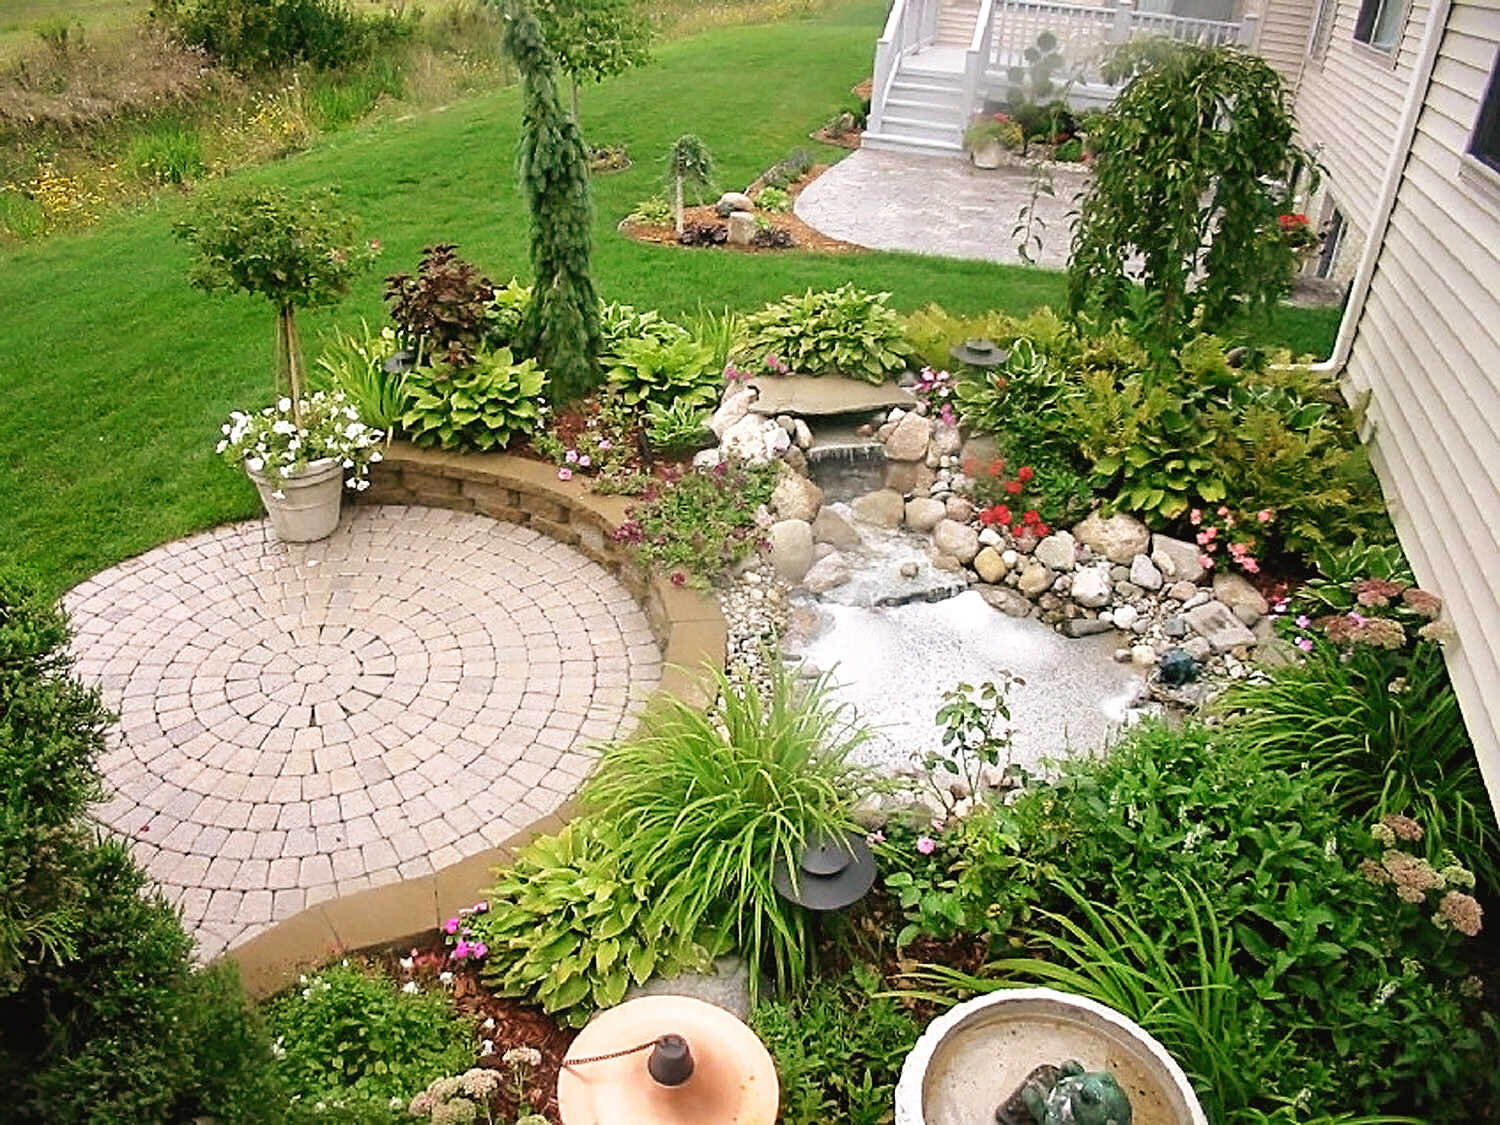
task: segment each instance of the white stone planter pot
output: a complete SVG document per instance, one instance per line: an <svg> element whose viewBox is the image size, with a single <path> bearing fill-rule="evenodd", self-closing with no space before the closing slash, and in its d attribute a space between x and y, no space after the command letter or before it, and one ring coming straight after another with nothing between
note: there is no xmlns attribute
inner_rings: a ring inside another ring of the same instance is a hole
<svg viewBox="0 0 1500 1125"><path fill-rule="evenodd" d="M895 1125L966 1125L995 1121L995 1109L1022 1083L1037 1065L1076 1059L1087 1069L1111 1072L1132 1101L1133 1125L1209 1125L1184 1072L1158 1042L1132 1021L1102 1004L1047 988L1000 990L957 1005L930 1024L904 1062L895 1094Z"/></svg>
<svg viewBox="0 0 1500 1125"><path fill-rule="evenodd" d="M344 473L340 464L333 459L325 458L310 463L302 473L286 478L265 476L247 469L247 474L255 485L278 538L285 542L300 543L320 540L332 534L338 524L344 485ZM283 499L272 495L277 489L283 493Z"/></svg>
<svg viewBox="0 0 1500 1125"><path fill-rule="evenodd" d="M976 147L971 153L972 162L976 167L988 170L998 168L1003 160L1005 149L999 142L991 141Z"/></svg>

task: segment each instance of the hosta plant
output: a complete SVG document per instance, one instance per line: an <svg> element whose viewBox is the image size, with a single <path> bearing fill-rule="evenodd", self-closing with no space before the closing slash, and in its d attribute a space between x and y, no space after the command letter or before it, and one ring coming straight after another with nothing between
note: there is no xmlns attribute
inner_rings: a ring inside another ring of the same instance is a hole
<svg viewBox="0 0 1500 1125"><path fill-rule="evenodd" d="M482 976L497 993L540 1005L566 1026L582 1026L594 1011L620 1004L630 983L705 965L716 943L708 934L706 947L695 940L694 928L683 915L661 910L657 889L649 872L627 870L621 859L623 840L615 828L603 820L587 819L572 823L555 836L538 839L526 847L487 893L488 911L469 917L469 927L488 946Z"/></svg>
<svg viewBox="0 0 1500 1125"><path fill-rule="evenodd" d="M380 447L384 434L366 425L341 392L317 392L302 400L295 412L292 400L286 397L254 414L235 411L221 428L223 435L216 450L231 464L275 481L303 474L312 462L330 458L342 464L347 488L366 490L368 465L381 460ZM293 418L300 417L300 426Z"/></svg>
<svg viewBox="0 0 1500 1125"><path fill-rule="evenodd" d="M734 353L752 359L770 354L778 356L794 373L815 375L840 374L876 383L905 368L910 351L899 316L885 304L888 293L869 293L850 284L835 289L788 296L745 318L742 337Z"/></svg>
<svg viewBox="0 0 1500 1125"><path fill-rule="evenodd" d="M695 407L710 406L717 400L720 376L713 364L713 353L710 347L697 343L684 333L668 343L652 337L643 337L624 341L618 348L608 373L608 381L627 405L636 406L648 403L667 406L680 402Z"/></svg>
<svg viewBox="0 0 1500 1125"><path fill-rule="evenodd" d="M508 347L515 348L526 309L532 299L533 287L512 279L508 284L494 288L494 297L485 312L486 323L484 331L484 340L489 347Z"/></svg>
<svg viewBox="0 0 1500 1125"><path fill-rule="evenodd" d="M649 424L646 432L648 441L654 450L667 454L683 453L701 448L713 436L707 426L708 410L688 399L681 399L667 406L654 402L649 404Z"/></svg>
<svg viewBox="0 0 1500 1125"><path fill-rule="evenodd" d="M497 450L506 448L514 438L530 433L542 420L546 409L542 396L547 384L546 375L531 358L517 363L509 349L503 348L477 355L472 366L454 367L444 364L413 370L409 379L410 403L400 422L403 429L416 444L451 449Z"/></svg>
<svg viewBox="0 0 1500 1125"><path fill-rule="evenodd" d="M638 310L633 306L616 302L602 304L600 309L601 347L601 360L606 367L611 365L623 344L634 339L650 339L663 344L671 343L688 335L687 329L661 316L656 310Z"/></svg>

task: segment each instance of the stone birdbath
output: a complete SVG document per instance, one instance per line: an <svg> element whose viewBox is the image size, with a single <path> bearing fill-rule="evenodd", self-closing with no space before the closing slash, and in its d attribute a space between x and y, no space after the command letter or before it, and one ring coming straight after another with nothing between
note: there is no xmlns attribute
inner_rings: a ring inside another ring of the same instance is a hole
<svg viewBox="0 0 1500 1125"><path fill-rule="evenodd" d="M1006 989L959 1004L932 1022L905 1060L895 1094L895 1125L986 1125L996 1120L996 1109L1041 1065L1077 1059L1087 1070L1110 1073L1130 1099L1133 1125L1209 1125L1184 1072L1159 1043L1136 1024L1103 1004L1047 988Z"/></svg>

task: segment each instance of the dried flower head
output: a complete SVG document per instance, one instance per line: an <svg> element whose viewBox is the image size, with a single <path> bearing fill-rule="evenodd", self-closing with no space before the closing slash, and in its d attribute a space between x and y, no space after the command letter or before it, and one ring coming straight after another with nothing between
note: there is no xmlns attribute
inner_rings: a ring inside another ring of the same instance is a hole
<svg viewBox="0 0 1500 1125"><path fill-rule="evenodd" d="M534 1047L517 1047L507 1050L502 1057L503 1061L508 1065L534 1068L540 1065L542 1058L541 1052Z"/></svg>
<svg viewBox="0 0 1500 1125"><path fill-rule="evenodd" d="M1351 589L1360 605L1375 607L1383 607L1389 604L1390 599L1401 594L1406 587L1386 580L1375 578L1369 578L1354 583Z"/></svg>
<svg viewBox="0 0 1500 1125"><path fill-rule="evenodd" d="M1386 885L1392 881L1390 875L1382 865L1376 860L1367 858L1360 863L1358 867L1359 873L1370 882L1376 885Z"/></svg>
<svg viewBox="0 0 1500 1125"><path fill-rule="evenodd" d="M1424 837L1424 830L1420 824L1412 818L1398 814L1390 814L1381 818L1380 823L1390 829L1396 839L1405 842L1418 842Z"/></svg>
<svg viewBox="0 0 1500 1125"><path fill-rule="evenodd" d="M1438 911L1433 921L1440 926L1450 926L1465 936L1474 937L1479 933L1482 927L1482 907L1476 899L1465 893L1457 891L1448 891L1440 902Z"/></svg>
<svg viewBox="0 0 1500 1125"><path fill-rule="evenodd" d="M1449 622L1440 620L1432 620L1419 628L1418 634L1422 639L1441 644L1450 642L1456 638L1456 631Z"/></svg>
<svg viewBox="0 0 1500 1125"><path fill-rule="evenodd" d="M1436 619L1441 612L1442 602L1438 596L1416 587L1410 587L1403 591L1402 596L1403 603L1414 612L1430 619Z"/></svg>
<svg viewBox="0 0 1500 1125"><path fill-rule="evenodd" d="M1359 641L1376 647L1394 651L1403 648L1406 642L1405 630L1399 622L1390 618L1375 617L1367 619L1361 623L1355 639Z"/></svg>
<svg viewBox="0 0 1500 1125"><path fill-rule="evenodd" d="M1379 843L1387 847L1393 846L1396 841L1395 832L1388 826L1381 822L1377 822L1370 830L1372 837Z"/></svg>
<svg viewBox="0 0 1500 1125"><path fill-rule="evenodd" d="M459 1080L463 1091L467 1096L475 1098L486 1098L500 1087L500 1079L498 1073L492 1069L482 1068L472 1068L460 1076Z"/></svg>
<svg viewBox="0 0 1500 1125"><path fill-rule="evenodd" d="M1381 862L1396 886L1398 895L1406 902L1421 902L1428 891L1442 889L1443 879L1425 858L1417 857L1401 851L1392 849L1385 852Z"/></svg>

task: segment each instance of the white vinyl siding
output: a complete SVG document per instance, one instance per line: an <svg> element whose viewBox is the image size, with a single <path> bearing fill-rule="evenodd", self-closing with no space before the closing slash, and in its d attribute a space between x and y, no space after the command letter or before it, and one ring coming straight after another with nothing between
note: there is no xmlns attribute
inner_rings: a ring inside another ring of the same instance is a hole
<svg viewBox="0 0 1500 1125"><path fill-rule="evenodd" d="M1313 7L1317 0L1266 0L1260 12L1260 26L1255 50L1286 80L1289 91L1294 91L1300 76L1307 46ZM1325 0L1329 4L1335 4L1337 0Z"/></svg>
<svg viewBox="0 0 1500 1125"><path fill-rule="evenodd" d="M1352 391L1370 390L1371 448L1405 548L1422 585L1443 596L1460 638L1447 654L1467 724L1475 741L1493 800L1500 808L1500 697L1492 689L1500 679L1500 198L1465 180L1460 170L1500 41L1500 0L1455 4L1445 33L1346 373Z"/></svg>

